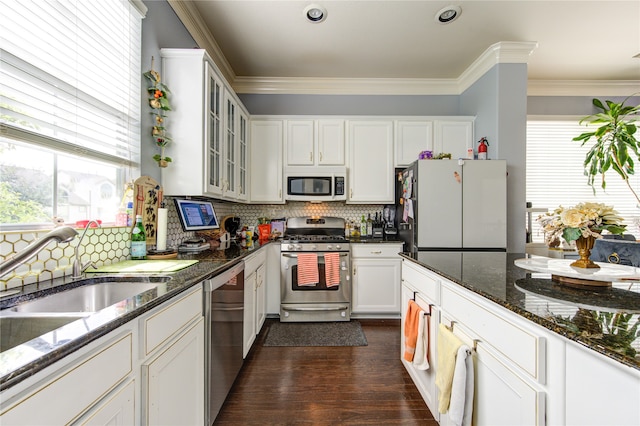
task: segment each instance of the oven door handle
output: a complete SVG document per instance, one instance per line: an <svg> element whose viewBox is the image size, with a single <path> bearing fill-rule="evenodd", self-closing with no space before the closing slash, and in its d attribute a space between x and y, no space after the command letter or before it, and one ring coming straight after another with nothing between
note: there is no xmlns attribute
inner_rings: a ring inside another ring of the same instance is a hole
<svg viewBox="0 0 640 426"><path fill-rule="evenodd" d="M281 253L283 257L292 258L297 258L298 256L297 254L285 253ZM339 254L341 258L342 257L348 256L348 253L340 252ZM318 256L324 257L323 254L318 254Z"/></svg>
<svg viewBox="0 0 640 426"><path fill-rule="evenodd" d="M282 306L281 308L286 311L334 311L347 310L348 308L347 306L331 307L311 307L307 308L299 307L295 308Z"/></svg>

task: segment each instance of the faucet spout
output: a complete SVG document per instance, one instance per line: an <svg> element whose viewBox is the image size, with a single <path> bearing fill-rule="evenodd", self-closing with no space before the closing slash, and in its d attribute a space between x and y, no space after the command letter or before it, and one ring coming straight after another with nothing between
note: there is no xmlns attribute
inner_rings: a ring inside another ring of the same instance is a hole
<svg viewBox="0 0 640 426"><path fill-rule="evenodd" d="M76 230L70 227L66 226L57 228L44 235L43 237L33 242L22 250L4 260L0 265L0 278L11 272L32 257L41 251L52 239L60 243L69 242L74 239L77 234Z"/></svg>
<svg viewBox="0 0 640 426"><path fill-rule="evenodd" d="M74 250L74 258L72 278L81 278L83 273L86 268L82 264L81 259L79 253L79 249L81 245L83 239L87 231L91 224L95 224L98 228L102 226L95 220L90 220L86 225Z"/></svg>

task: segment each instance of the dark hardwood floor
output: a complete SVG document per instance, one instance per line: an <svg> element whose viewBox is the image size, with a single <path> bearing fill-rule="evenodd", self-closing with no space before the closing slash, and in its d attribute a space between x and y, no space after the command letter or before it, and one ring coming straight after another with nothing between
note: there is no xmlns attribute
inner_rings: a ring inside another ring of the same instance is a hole
<svg viewBox="0 0 640 426"><path fill-rule="evenodd" d="M270 324L278 320L268 319L249 354L235 383L216 420L215 425L291 425L295 424L330 425L418 425L437 426L436 422L400 361L400 320L360 320L369 346L355 347L264 347L262 343Z"/></svg>

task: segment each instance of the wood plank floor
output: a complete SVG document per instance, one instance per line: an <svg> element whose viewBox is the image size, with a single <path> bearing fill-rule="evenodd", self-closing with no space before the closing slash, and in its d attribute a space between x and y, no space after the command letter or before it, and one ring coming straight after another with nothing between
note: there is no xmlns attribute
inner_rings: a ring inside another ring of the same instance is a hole
<svg viewBox="0 0 640 426"><path fill-rule="evenodd" d="M355 347L266 347L262 346L269 324L278 320L268 319L249 354L237 379L214 424L219 425L292 425L296 424L323 425L416 425L437 426L436 422L400 361L400 320L360 320L369 346Z"/></svg>

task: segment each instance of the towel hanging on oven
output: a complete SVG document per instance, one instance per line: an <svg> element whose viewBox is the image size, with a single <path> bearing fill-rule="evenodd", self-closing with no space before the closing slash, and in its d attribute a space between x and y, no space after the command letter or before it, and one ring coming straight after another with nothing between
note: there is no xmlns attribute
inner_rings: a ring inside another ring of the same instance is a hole
<svg viewBox="0 0 640 426"><path fill-rule="evenodd" d="M298 253L297 258L297 270L298 286L314 286L319 283L318 262L318 257L316 253Z"/></svg>
<svg viewBox="0 0 640 426"><path fill-rule="evenodd" d="M325 282L327 288L338 286L340 283L340 253L336 252L331 253L324 253L325 267Z"/></svg>

